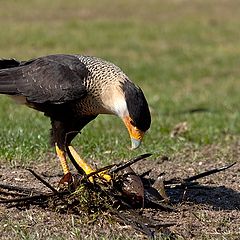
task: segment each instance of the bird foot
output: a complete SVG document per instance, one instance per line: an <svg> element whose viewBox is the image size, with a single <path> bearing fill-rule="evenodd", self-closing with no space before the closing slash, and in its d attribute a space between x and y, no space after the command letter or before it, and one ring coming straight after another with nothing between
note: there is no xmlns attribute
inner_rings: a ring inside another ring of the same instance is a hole
<svg viewBox="0 0 240 240"><path fill-rule="evenodd" d="M78 165L85 173L88 177L88 178L92 183L94 182L93 178L96 176L100 178L106 180L104 181L110 182L112 178L111 177L110 175L106 173L106 170L99 172L95 170L80 157L76 151L72 146L68 146L69 151L73 159L75 160Z"/></svg>
<svg viewBox="0 0 240 240"><path fill-rule="evenodd" d="M61 189L66 188L70 188L70 186L71 186L73 182L73 178L71 173L69 172L63 176L60 181L59 184L58 188Z"/></svg>
<svg viewBox="0 0 240 240"><path fill-rule="evenodd" d="M108 173L107 175L106 171L98 172L99 171L94 171L92 172L88 175L95 176L99 177L99 178L104 180L108 182L109 182L113 179L112 178Z"/></svg>

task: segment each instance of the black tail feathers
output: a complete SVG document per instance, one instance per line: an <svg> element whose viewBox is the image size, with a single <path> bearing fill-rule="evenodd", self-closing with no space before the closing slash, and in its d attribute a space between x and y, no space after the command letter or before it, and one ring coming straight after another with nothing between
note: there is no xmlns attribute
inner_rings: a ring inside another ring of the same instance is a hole
<svg viewBox="0 0 240 240"><path fill-rule="evenodd" d="M20 65L20 62L14 59L0 59L0 70L3 69L17 67Z"/></svg>
<svg viewBox="0 0 240 240"><path fill-rule="evenodd" d="M15 80L17 79L16 72L17 74L16 68L22 64L14 59L0 59L0 94L16 95L18 93Z"/></svg>

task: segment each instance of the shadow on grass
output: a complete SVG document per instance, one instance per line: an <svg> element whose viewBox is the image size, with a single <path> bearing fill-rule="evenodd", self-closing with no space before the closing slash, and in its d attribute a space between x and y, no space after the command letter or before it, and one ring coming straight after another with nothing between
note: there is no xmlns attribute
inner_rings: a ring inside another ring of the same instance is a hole
<svg viewBox="0 0 240 240"><path fill-rule="evenodd" d="M197 185L197 186L189 188L190 189L168 189L167 192L168 196L169 194L170 200L171 202L176 204L186 202L190 202L194 204L204 204L212 206L214 210L240 210L240 192L234 190L230 188L226 188L225 186L211 186Z"/></svg>

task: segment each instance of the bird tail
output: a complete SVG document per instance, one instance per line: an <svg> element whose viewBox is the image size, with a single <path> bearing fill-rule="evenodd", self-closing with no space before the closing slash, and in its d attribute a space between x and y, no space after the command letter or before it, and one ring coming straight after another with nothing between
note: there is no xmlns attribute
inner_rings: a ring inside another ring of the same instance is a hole
<svg viewBox="0 0 240 240"><path fill-rule="evenodd" d="M20 64L20 62L15 60L16 59L0 59L0 94L6 94L13 95L17 94L16 80L15 82L14 75L16 74L12 74L16 71L16 69Z"/></svg>
<svg viewBox="0 0 240 240"><path fill-rule="evenodd" d="M0 69L3 69L16 67L20 65L20 62L14 59L0 59Z"/></svg>

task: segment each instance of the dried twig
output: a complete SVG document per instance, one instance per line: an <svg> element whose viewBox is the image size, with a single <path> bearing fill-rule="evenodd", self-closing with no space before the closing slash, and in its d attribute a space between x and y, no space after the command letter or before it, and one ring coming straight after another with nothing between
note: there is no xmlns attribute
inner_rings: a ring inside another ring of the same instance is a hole
<svg viewBox="0 0 240 240"><path fill-rule="evenodd" d="M33 202L37 200L39 201L40 200L47 200L49 198L56 196L61 196L69 194L69 192L67 191L58 191L60 192L52 193L47 193L35 194L37 195L23 197L10 199L6 199L0 200L0 204L13 203L28 201Z"/></svg>
<svg viewBox="0 0 240 240"><path fill-rule="evenodd" d="M11 185L7 184L0 184L0 188L9 190L10 191L15 191L28 194L32 194L34 193L39 194L39 191L34 190L36 189L31 188L27 188L16 186Z"/></svg>
<svg viewBox="0 0 240 240"><path fill-rule="evenodd" d="M103 172L107 170L109 170L109 174L116 173L139 161L148 157L152 155L153 154L147 153L142 155L141 155L126 162L118 164L114 164L106 166L102 168L98 169L92 173L88 174L87 177L88 178L92 176L96 175L101 172Z"/></svg>
<svg viewBox="0 0 240 240"><path fill-rule="evenodd" d="M91 173L87 175L88 180L89 178L89 177L93 176L105 171L110 169L115 166L117 165L113 164L111 165L109 165L102 168L100 168Z"/></svg>
<svg viewBox="0 0 240 240"><path fill-rule="evenodd" d="M40 195L29 196L18 198L8 199L0 200L0 204L13 203L21 202L25 201L23 202L29 201L33 202L35 200L41 200L45 199L49 197L49 195L45 194L47 195L38 194ZM53 195L52 193L51 195Z"/></svg>
<svg viewBox="0 0 240 240"><path fill-rule="evenodd" d="M236 162L235 162L231 164L226 166L205 171L199 174L194 175L190 177L182 179L173 179L164 181L164 183L165 187L169 187L171 188L176 187L180 188L184 187L194 187L199 184L197 183L199 182L193 182L195 181L202 178L219 172L224 171L230 168L236 164Z"/></svg>
<svg viewBox="0 0 240 240"><path fill-rule="evenodd" d="M196 175L183 179L184 182L189 182L194 181L201 178L208 176L212 174L214 174L228 169L236 164L236 162L235 162L231 164L223 167L217 168L212 169Z"/></svg>
<svg viewBox="0 0 240 240"><path fill-rule="evenodd" d="M147 153L145 154L143 154L128 161L123 163L121 163L112 167L109 172L111 175L111 173L115 173L120 171L126 168L127 167L128 167L135 163L152 155L153 154Z"/></svg>
<svg viewBox="0 0 240 240"><path fill-rule="evenodd" d="M29 194L17 192L12 192L8 191L0 190L0 195L11 196L26 196Z"/></svg>
<svg viewBox="0 0 240 240"><path fill-rule="evenodd" d="M46 181L37 174L32 170L30 169L26 169L29 171L40 181L48 188L54 193L55 193L59 192Z"/></svg>

